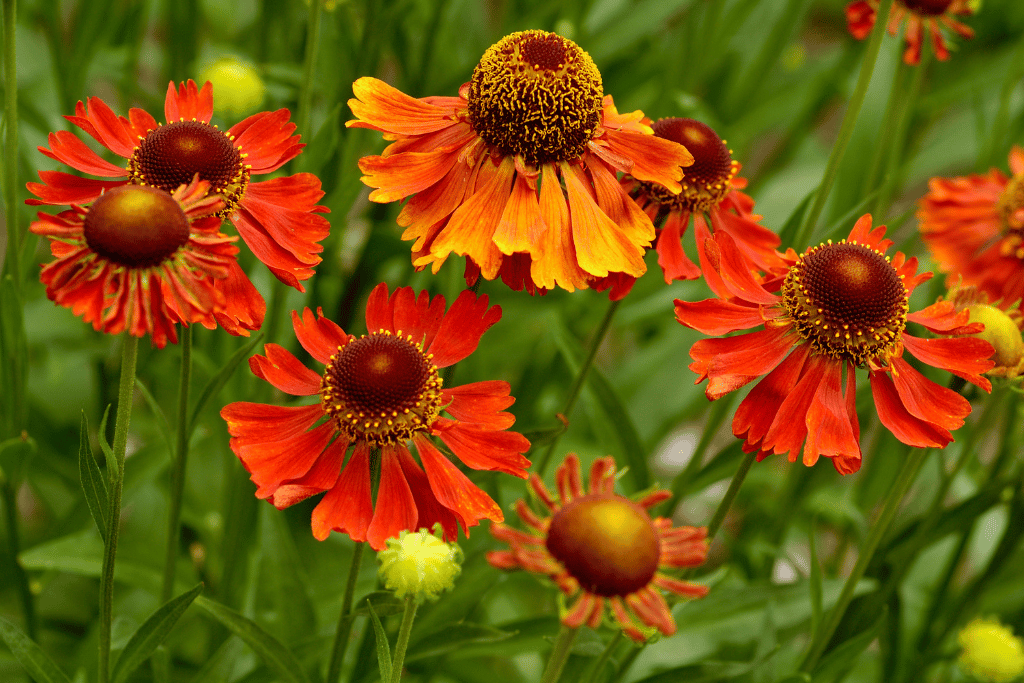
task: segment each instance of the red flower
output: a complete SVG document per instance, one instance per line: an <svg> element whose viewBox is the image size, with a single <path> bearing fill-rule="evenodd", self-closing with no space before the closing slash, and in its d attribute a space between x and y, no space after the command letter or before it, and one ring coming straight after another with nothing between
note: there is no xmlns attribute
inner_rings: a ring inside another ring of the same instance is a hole
<svg viewBox="0 0 1024 683"><path fill-rule="evenodd" d="M464 291L445 314L445 299L401 287L389 298L386 284L380 284L371 292L366 311L368 334L356 339L318 312L317 319L307 307L301 317L293 311L293 324L298 341L312 357L327 367L321 375L310 370L277 344L266 344L265 356L255 355L249 362L254 373L287 394L320 397L319 402L308 406L283 407L243 402L228 404L221 412L232 436L231 447L259 486L256 495L282 509L315 494L328 491L311 515L313 535L323 541L333 529L380 550L402 530L429 528L440 521L448 541L456 541L458 525L466 532L482 518L500 521L504 518L498 504L473 484L434 444L430 436L436 436L470 469L499 471L526 478L528 440L509 430L515 418L503 410L513 404L506 381L486 381L444 389L438 371L467 357L475 350L483 333L501 318L500 307L487 308L488 298ZM380 478L376 506L371 501L371 461L379 465ZM422 470L406 446L412 440L423 464Z"/></svg>
<svg viewBox="0 0 1024 683"><path fill-rule="evenodd" d="M846 240L812 247L794 260L781 284L781 294L772 293L756 281L731 236L722 232L711 237L697 224L699 252L707 282L719 298L693 303L675 300L678 322L707 334L720 335L739 330L763 329L731 337L696 341L690 352L699 382L708 379L707 395L712 401L763 376L740 405L733 420L733 433L743 439L746 452L757 451L759 460L772 453L787 453L793 462L803 447L803 463L813 465L821 455L831 457L837 470L846 475L860 467L859 425L855 408L856 368L867 367L879 419L901 442L920 447L945 447L971 410L966 398L929 380L903 359L904 348L924 363L944 369L990 391L990 382L979 374L993 367L991 344L971 337L921 339L904 331L908 319L940 334L963 334L981 329L968 323L969 311L956 312L951 302L941 302L909 314L909 294L932 274L916 274L917 261L898 252L891 259L884 255L892 243L884 238L884 225L871 230L871 215L859 219Z"/></svg>
<svg viewBox="0 0 1024 683"><path fill-rule="evenodd" d="M364 77L355 82L349 106L357 118L346 125L382 131L391 142L382 155L360 159L364 182L375 189L369 199L384 203L410 198L397 218L405 240L413 240L413 263L418 269L429 265L436 272L452 252L467 257L466 281L500 277L513 289L586 289L591 281L619 272L634 277L645 272L644 251L654 238L654 227L617 182L616 172L629 172L639 179L656 182L678 193L682 170L693 159L683 146L654 136L640 113L618 114L610 96L604 96L601 76L589 55L571 41L544 31L525 31L507 36L485 52L469 83L463 84L458 96L415 99L378 80Z"/></svg>
<svg viewBox="0 0 1024 683"><path fill-rule="evenodd" d="M929 191L920 202L918 217L923 238L942 271L949 273L948 283L952 284L962 278L963 283L976 285L993 300L1000 300L1019 307L1024 294L1024 149L1014 145L1009 156L1010 179L998 169L991 169L988 174L949 178L932 178L929 182Z"/></svg>
<svg viewBox="0 0 1024 683"><path fill-rule="evenodd" d="M966 39L971 39L974 34L973 30L956 20L954 16L965 16L973 14L969 0L895 0L887 29L895 37L903 20L907 20L905 39L907 45L903 59L906 64L919 64L925 26L931 35L935 54L940 61L948 60L950 55L941 28L944 25ZM848 27L852 35L860 41L870 34L875 22L880 0L857 0L846 5L846 14Z"/></svg>
<svg viewBox="0 0 1024 683"><path fill-rule="evenodd" d="M225 287L243 275L235 259L238 249L232 243L237 239L219 233L220 219L213 215L224 205L219 196L208 194L209 184L202 180L178 188L173 195L152 187L123 185L111 188L86 207L76 206L55 216L39 212L37 221L31 224L30 231L48 238L55 261L43 266L41 276L48 297L57 304L70 308L98 331L113 335L126 330L138 338L148 333L157 348L177 342L176 324L200 323L211 328L222 319L252 325L250 313L255 304L244 296L225 296Z"/></svg>
<svg viewBox="0 0 1024 683"><path fill-rule="evenodd" d="M217 215L230 220L251 250L283 282L304 292L300 281L311 277L322 247L317 243L328 234L329 224L320 214L329 210L315 203L323 196L318 178L309 172L252 183L251 176L272 173L298 155L302 148L286 109L252 115L225 132L210 124L213 111L212 85L208 82L199 90L191 79L176 89L170 82L165 101L166 125L158 124L152 116L139 108L130 109L128 118L117 116L101 99L93 97L76 105L76 115L65 117L112 152L129 160L125 169L100 158L72 132L60 131L49 135L49 148L38 148L44 154L79 171L116 180L83 178L57 171L39 171L43 183L28 183L28 188L38 199L27 200L31 204L83 204L96 199L104 190L126 184L149 185L171 192L198 174L225 203ZM233 288L249 297L260 297L243 274L232 279ZM261 324L265 307L260 298L260 307L254 329Z"/></svg>
<svg viewBox="0 0 1024 683"><path fill-rule="evenodd" d="M606 600L617 626L635 641L644 642L654 629L671 636L676 629L671 613L658 588L682 597L702 598L709 589L667 575L660 570L702 565L707 553L706 529L690 527L672 528L671 520L661 517L651 519L648 509L672 496L669 491L655 490L636 502L614 493L615 462L610 456L594 460L590 473L589 493L583 491L579 458L570 453L555 474L560 498L557 502L536 474L531 474L529 485L550 516L538 517L522 499L516 503L517 513L529 529L526 533L500 524L491 525L492 536L510 545L510 550L487 553L490 564L502 569L520 568L550 577L566 595L576 597L561 622L574 629L584 624L596 629L602 621Z"/></svg>

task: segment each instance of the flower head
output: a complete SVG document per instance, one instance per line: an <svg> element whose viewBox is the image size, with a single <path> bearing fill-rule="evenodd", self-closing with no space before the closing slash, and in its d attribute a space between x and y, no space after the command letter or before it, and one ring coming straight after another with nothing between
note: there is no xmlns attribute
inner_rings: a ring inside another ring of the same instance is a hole
<svg viewBox="0 0 1024 683"><path fill-rule="evenodd" d="M49 148L39 147L40 152L81 172L115 180L83 178L59 171L39 171L42 183L28 183L28 190L36 196L28 204L83 204L95 200L104 190L127 184L153 187L171 192L197 175L223 203L217 215L230 220L255 255L283 282L304 292L300 281L311 277L322 247L317 243L328 234L329 224L320 214L329 210L315 203L323 196L318 179L308 172L256 182L251 177L274 172L301 152L302 147L287 109L254 114L224 132L210 123L213 112L213 87L208 81L200 90L191 79L176 89L170 82L165 99L166 124L159 124L149 113L133 107L127 118L117 116L103 100L93 97L77 104L75 115L65 117L113 153L128 160L124 168L102 159L70 131L49 134ZM262 299L240 269L232 274L229 290L259 302L259 309L250 312L254 322L235 321L235 333L259 327L266 309Z"/></svg>
<svg viewBox="0 0 1024 683"><path fill-rule="evenodd" d="M502 278L511 287L532 292L558 287L573 291L616 272L635 277L644 272L643 252L655 236L650 219L632 202L617 180L619 170L679 192L682 168L693 160L683 146L654 136L639 112L619 115L610 96L604 96L601 76L589 55L568 39L541 30L510 34L487 50L458 97L412 98L374 78L357 79L349 106L357 118L346 125L380 130L391 143L381 155L362 158L363 181L375 189L369 198L379 203L408 199L398 218L406 240L413 240L413 265L438 270L451 253L467 257L467 280Z"/></svg>
<svg viewBox="0 0 1024 683"><path fill-rule="evenodd" d="M718 298L693 303L675 300L677 321L706 334L719 335L739 330L761 329L736 336L696 341L690 352L698 381L709 380L706 394L711 401L763 377L739 406L732 427L747 453L757 451L759 460L773 453L787 453L793 462L803 448L803 463L813 465L821 455L832 458L836 469L845 475L860 468L859 425L855 408L856 368L867 368L880 422L903 442L917 447L945 447L970 411L970 403L959 394L924 377L903 358L904 349L926 364L945 369L989 391L992 385L980 374L993 367L991 344L972 337L917 338L906 331L908 320L939 334L963 334L970 315L946 300L910 314L909 294L932 274L916 274L917 261L898 252L890 258L884 254L893 243L884 238L885 226L872 229L870 214L857 220L848 238L836 243L828 242L791 257L792 263L780 281L780 293L771 292L752 276L749 266L727 232L710 236L698 225L698 246L705 277Z"/></svg>
<svg viewBox="0 0 1024 683"><path fill-rule="evenodd" d="M924 241L943 272L949 273L949 283L962 281L966 285L976 285L993 300L1004 300L1008 305L1019 306L1024 294L1024 149L1014 145L1009 155L1009 167L1012 174L1009 178L998 169L992 169L985 175L973 175L950 178L932 178L929 182L929 192L921 199L917 215Z"/></svg>
<svg viewBox="0 0 1024 683"><path fill-rule="evenodd" d="M454 588L454 580L461 572L461 565L464 555L456 543L445 543L440 525L436 524L432 533L423 528L415 532L402 530L397 537L386 539L387 548L377 553L380 563L379 574L386 588L394 591L398 599L410 594L418 601L436 600L442 591Z"/></svg>
<svg viewBox="0 0 1024 683"><path fill-rule="evenodd" d="M252 322L248 313L255 305L243 295L230 298L224 295L225 286L239 270L236 260L235 238L219 233L220 219L214 215L224 204L218 196L208 194L209 184L200 180L177 188L173 194L152 187L125 185L112 187L86 206L72 205L72 209L53 215L40 212L30 231L48 238L54 261L44 265L40 276L50 300L71 309L97 330L111 335L126 332L139 337L149 334L155 347L177 342L176 324L200 323L211 328L224 319Z"/></svg>
<svg viewBox="0 0 1024 683"><path fill-rule="evenodd" d="M941 61L948 60L950 55L942 29L943 25L967 40L975 35L970 28L958 21L953 17L972 15L974 11L971 0L895 0L887 29L891 35L896 36L900 26L906 18L907 26L905 34L906 48L903 58L907 64L919 64L925 28L930 32L936 57ZM867 37L874 25L880 0L857 0L846 5L846 16L849 30L854 37L861 40Z"/></svg>
<svg viewBox="0 0 1024 683"><path fill-rule="evenodd" d="M1004 377L1011 379L1024 375L1024 339L1021 334L1024 329L1024 315L1019 308L1008 308L1004 302L989 303L987 295L976 287L972 286L953 286L948 293L948 299L955 307L956 311L966 310L970 313L971 330L964 328L964 333L983 339L991 344L994 349L993 359L995 366L984 374L991 376ZM975 331L973 327L984 327Z"/></svg>
<svg viewBox="0 0 1024 683"><path fill-rule="evenodd" d="M738 176L740 164L732 159L732 152L714 130L702 122L687 118L664 118L653 123L654 135L683 144L693 155L694 163L686 169L681 192L674 194L658 184L625 176L622 181L640 206L659 228L656 246L659 262L667 285L676 280L700 278L700 270L684 253L681 240L689 225L691 217L713 232L725 231L732 235L736 244L755 268L765 271L782 264L776 252L781 240L775 233L758 223L761 217L753 213L754 201L740 190L746 186L746 180Z"/></svg>
<svg viewBox="0 0 1024 683"><path fill-rule="evenodd" d="M975 618L959 632L958 639L961 649L959 661L963 669L976 679L990 683L1001 683L1015 679L1024 674L1024 645L1019 637L1015 636L1012 630L995 619L987 619Z"/></svg>
<svg viewBox="0 0 1024 683"><path fill-rule="evenodd" d="M293 313L293 326L300 345L325 368L318 375L277 344L266 344L264 354L249 359L253 373L289 395L320 397L313 405L286 407L240 402L229 404L221 411L232 437L230 444L258 487L256 495L282 509L317 493L328 492L312 512L313 535L323 541L333 529L380 550L388 537L440 522L449 541L456 540L459 525L465 533L482 518L502 521L501 508L458 469L430 438L435 436L470 469L499 471L526 478L528 440L509 430L515 418L503 410L515 402L505 381L484 381L445 389L438 371L471 355L484 332L501 318L500 307L488 307L487 297L463 291L446 313L444 297L415 296L411 288L398 288L389 299L387 285L381 284L371 292L366 311L367 334L355 338L318 312ZM371 464L381 472L376 502L371 501ZM414 443L422 468L411 455L407 442Z"/></svg>
<svg viewBox="0 0 1024 683"><path fill-rule="evenodd" d="M216 60L203 70L201 80L209 81L218 93L218 97L214 102L214 111L218 113L226 113L236 116L251 112L261 105L266 95L266 86L255 66L234 56L225 56Z"/></svg>
<svg viewBox="0 0 1024 683"><path fill-rule="evenodd" d="M555 473L559 496L556 500L535 473L530 475L529 486L547 510L548 516L537 516L522 499L515 504L518 515L529 528L525 533L501 524L491 525L492 536L509 544L510 550L490 552L487 561L501 569L521 568L550 577L566 595L575 599L561 621L574 629L585 623L595 629L601 622L607 601L616 625L635 641L644 642L651 626L666 635L675 633L675 623L659 588L679 596L703 597L708 588L671 577L660 570L701 565L707 554L706 529L689 527L672 528L671 520L660 517L652 519L647 510L670 497L670 491L656 490L637 502L614 493L615 462L611 457L599 458L591 465L589 491L583 491L579 458L571 453Z"/></svg>

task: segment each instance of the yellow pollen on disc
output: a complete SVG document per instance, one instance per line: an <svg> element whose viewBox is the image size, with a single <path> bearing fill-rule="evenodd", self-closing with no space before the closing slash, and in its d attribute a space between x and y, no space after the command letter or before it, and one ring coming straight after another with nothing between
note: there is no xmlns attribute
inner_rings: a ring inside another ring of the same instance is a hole
<svg viewBox="0 0 1024 683"><path fill-rule="evenodd" d="M733 160L731 151L713 129L696 119L670 117L658 120L652 126L656 136L682 144L694 156L694 163L684 168L684 177L681 183L681 191L677 196L658 184L647 182L640 183L643 190L667 210L673 208L701 212L707 212L719 205L732 188L732 182L739 171L739 163Z"/></svg>
<svg viewBox="0 0 1024 683"><path fill-rule="evenodd" d="M887 257L872 248L844 240L834 244L830 241L809 250L790 269L782 288L783 303L799 335L819 353L843 361L863 365L871 358L885 365L897 349L909 309L907 288Z"/></svg>
<svg viewBox="0 0 1024 683"><path fill-rule="evenodd" d="M1024 260L1024 173L1011 178L996 204L996 211L1000 218L1003 228L1003 238L999 245L1000 254L1005 257Z"/></svg>

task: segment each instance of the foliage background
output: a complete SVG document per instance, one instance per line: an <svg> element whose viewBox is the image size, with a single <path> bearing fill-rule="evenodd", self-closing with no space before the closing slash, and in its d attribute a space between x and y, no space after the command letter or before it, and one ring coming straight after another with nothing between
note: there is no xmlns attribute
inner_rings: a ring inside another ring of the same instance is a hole
<svg viewBox="0 0 1024 683"><path fill-rule="evenodd" d="M283 309L320 306L349 332L362 333L365 296L380 281L443 293L451 301L463 286L461 262L451 258L437 276L414 272L394 219L398 206L369 204L355 161L383 147L378 133L344 128L353 79L374 74L413 96L453 95L487 47L509 32L531 28L555 30L589 50L620 110L699 118L728 140L766 225L781 231L819 181L865 46L848 35L840 0L340 0L322 18L303 153L290 171L314 171L323 181L332 227L321 264L305 295L287 291ZM680 633L638 651L625 643L614 652L607 681L780 680L794 668L817 610L814 597L819 578L825 607L834 599L906 450L878 425L863 391L864 468L844 479L825 462L810 470L778 458L754 465L698 579L713 586L707 599L675 607ZM956 628L976 613L997 613L1018 632L1024 631L1024 587L1012 567L1021 565L1020 401L1003 401L958 434L958 443L932 455L834 643L862 634L816 681L949 680ZM297 115L310 8L294 0L21 0L17 21L19 104L18 188L55 163L36 151L80 99L99 95L119 113L138 105L160 117L166 83L195 77L218 56L235 55L257 64L268 90L262 109L289 107ZM39 643L76 681L92 680L96 654L97 583L102 547L81 494L78 469L79 423L84 411L93 434L116 395L119 340L103 336L46 299L34 268L48 257L44 241L30 235L24 315L28 342L29 433L34 447L5 449L0 465L16 489L22 565L28 570L39 617ZM915 232L914 205L929 177L1004 168L1010 142L1024 142L1024 4L1013 0L986 0L948 63L927 63L903 133L885 129L886 106L900 62L903 41L887 38L817 240L847 230L860 213L873 210L901 248L929 263ZM650 270L621 305L556 457L573 450L585 461L610 453L626 468L619 490L630 494L657 483L673 488L676 523L706 524L742 454L728 427L735 401L710 406L688 367L688 348L699 336L673 321L672 300L705 298L701 282L665 285L651 256ZM178 593L204 580L205 595L240 610L292 649L311 681L318 681L332 636L353 544L337 534L320 544L309 533L311 501L281 512L257 501L217 411L230 400L251 400L258 385L244 364L206 407L192 443L184 503ZM483 526L461 543L468 559L455 591L419 613L407 662L412 681L509 683L537 680L558 621L555 591L524 574L501 575L482 559L495 544ZM602 293L556 291L535 299L488 281L480 289L505 310L502 320L458 369L457 383L496 378L512 382L518 429L534 437L552 428L588 342L609 304ZM174 414L180 353L140 347L140 383L130 436L115 603L115 648L156 608L167 503L169 442L161 410ZM190 609L167 641L175 681L272 681L276 674L200 609ZM193 395L248 341L200 328L195 333ZM358 619L345 670L353 682L378 676L366 619ZM608 629L579 639L564 680L577 680L610 636ZM474 477L506 510L525 493L521 481L485 475ZM20 624L20 610L5 544L0 614ZM10 652L0 646L0 681L20 681L25 676ZM978 446L955 477L947 476L970 432ZM372 554L366 554L357 598L376 586ZM924 663L914 658L921 627L935 626ZM942 292L942 277L920 290L912 311ZM270 302L274 292L265 268L255 267L252 278ZM868 177L875 154L885 154L887 178ZM963 555L945 589L943 570L963 543ZM278 329L263 338L295 346L289 329ZM25 227L35 213L24 205L15 220ZM932 498L945 482L949 493L936 508ZM1000 450L1009 456L994 473L990 464ZM147 666L134 679L151 680Z"/></svg>

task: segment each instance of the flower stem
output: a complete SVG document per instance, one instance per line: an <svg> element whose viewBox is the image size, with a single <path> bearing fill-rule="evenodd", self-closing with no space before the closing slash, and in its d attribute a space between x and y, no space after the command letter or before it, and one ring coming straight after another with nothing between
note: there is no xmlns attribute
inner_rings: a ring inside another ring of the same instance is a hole
<svg viewBox="0 0 1024 683"><path fill-rule="evenodd" d="M757 450L745 455L739 467L735 473L726 492L707 527L707 538L711 541L721 526L747 474L756 458Z"/></svg>
<svg viewBox="0 0 1024 683"><path fill-rule="evenodd" d="M189 449L188 421L189 417L189 394L191 371L192 330L190 326L182 328L181 348L182 352L178 409L178 419L174 461L172 465L171 488L170 493L164 569L160 600L161 605L172 598L175 578L180 532L180 518L186 466Z"/></svg>
<svg viewBox="0 0 1024 683"><path fill-rule="evenodd" d="M5 522L7 543L7 563L10 567L4 569L12 579L16 586L20 598L25 625L25 631L29 638L35 640L36 636L36 621L33 598L26 573L18 560L20 549L18 522L17 489L14 482L5 476L0 468L0 495L2 499Z"/></svg>
<svg viewBox="0 0 1024 683"><path fill-rule="evenodd" d="M804 245L810 239L827 200L839 170L839 166L852 135L854 127L865 98L886 28L893 2L887 1L881 3L866 49L857 83L843 117L838 136L832 148L821 183L818 188L811 210L806 214L794 241L795 245Z"/></svg>
<svg viewBox="0 0 1024 683"><path fill-rule="evenodd" d="M895 479L885 499L883 508L871 529L854 567L844 586L836 604L830 612L828 617L813 636L807 652L799 668L799 672L809 674L813 671L853 598L855 589L872 559L883 537L887 533L904 497L917 475L930 449L910 447L899 473Z"/></svg>
<svg viewBox="0 0 1024 683"><path fill-rule="evenodd" d="M17 219L19 206L17 194L18 146L18 119L16 53L16 0L3 0L4 83L4 122L5 126L3 192L6 203L6 213L7 241L5 266L13 279L16 293L21 291L21 238L18 227L19 223Z"/></svg>
<svg viewBox="0 0 1024 683"><path fill-rule="evenodd" d="M309 135L310 120L314 71L319 42L323 0L310 0L309 24L304 61L302 85L299 92L299 96L297 116L297 129L300 134Z"/></svg>
<svg viewBox="0 0 1024 683"><path fill-rule="evenodd" d="M330 657L326 683L336 683L339 679L342 665L350 634L353 621L352 608L353 599L363 554L366 546L366 542L356 542L354 549L338 623Z"/></svg>
<svg viewBox="0 0 1024 683"><path fill-rule="evenodd" d="M100 617L98 683L105 683L109 680L114 569L118 537L125 458L134 384L139 339L125 332L122 336L122 359L114 437L112 450L115 457L116 469L109 473L109 506L107 518L107 531L100 580Z"/></svg>
<svg viewBox="0 0 1024 683"><path fill-rule="evenodd" d="M412 626L418 606L417 601L411 593L405 600L405 608L392 660L391 683L399 683L401 679L404 661L409 642Z"/></svg>
<svg viewBox="0 0 1024 683"><path fill-rule="evenodd" d="M580 680L589 683L600 683L604 667L607 662L623 638L623 631L617 630L601 654L592 664L584 675Z"/></svg>
<svg viewBox="0 0 1024 683"><path fill-rule="evenodd" d="M586 356L569 391L566 402L560 414L567 420L580 395L582 388L592 366L598 350L608 331L612 320L622 300L620 300L611 302L603 318L594 334ZM543 477L561 435L559 432L552 440L542 455L536 468L538 475Z"/></svg>
<svg viewBox="0 0 1024 683"><path fill-rule="evenodd" d="M556 683L559 679L570 654L573 643L578 634L578 629L570 628L562 624L555 641L554 646L545 669L540 683Z"/></svg>

